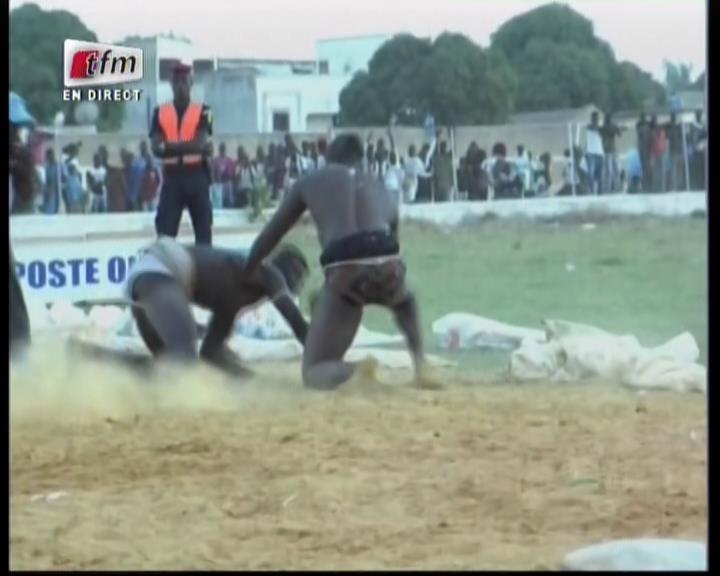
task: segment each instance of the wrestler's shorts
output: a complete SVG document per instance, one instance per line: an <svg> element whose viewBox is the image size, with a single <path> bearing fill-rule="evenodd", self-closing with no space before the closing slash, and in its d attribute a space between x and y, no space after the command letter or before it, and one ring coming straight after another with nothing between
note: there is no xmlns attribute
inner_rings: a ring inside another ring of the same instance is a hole
<svg viewBox="0 0 720 576"><path fill-rule="evenodd" d="M325 273L327 285L341 295L348 303L359 306L371 305L392 306L400 302L405 293L406 266L399 253L399 245L394 234L385 231L359 232L358 233L338 240L327 246L320 259Z"/></svg>

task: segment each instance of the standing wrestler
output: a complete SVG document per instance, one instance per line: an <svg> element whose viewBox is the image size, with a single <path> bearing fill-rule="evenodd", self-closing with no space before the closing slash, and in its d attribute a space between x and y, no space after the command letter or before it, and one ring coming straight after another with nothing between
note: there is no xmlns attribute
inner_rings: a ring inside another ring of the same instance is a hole
<svg viewBox="0 0 720 576"><path fill-rule="evenodd" d="M425 363L416 300L406 285L406 266L400 254L398 239L398 205L379 180L362 171L364 156L363 143L354 133L335 137L329 148L326 167L298 180L286 196L270 221L254 242L247 259L246 273L252 275L264 259L308 209L316 225L323 251L320 260L326 278L314 310L304 349L302 375L306 386L319 389L334 389L351 378L358 365L343 360L356 335L365 305L378 305L390 309L398 326L404 335L413 360L418 384L429 384L423 376Z"/></svg>
<svg viewBox="0 0 720 576"><path fill-rule="evenodd" d="M155 109L150 134L153 154L161 160L163 168L163 182L156 217L156 231L159 236L176 237L184 208L188 208L194 231L196 244L212 244L212 207L210 199L210 168L208 163L209 139L212 134L212 116L209 106L191 101L192 67L183 65L176 65L173 70L172 83L173 101L164 104Z"/></svg>
<svg viewBox="0 0 720 576"><path fill-rule="evenodd" d="M238 314L269 299L290 326L298 341L304 343L308 329L307 324L291 298L299 294L308 273L308 265L302 253L292 245L283 246L250 276L244 273L245 253L204 246L184 246L168 238L160 238L148 247L131 270L126 285L126 294L133 303L132 311L141 336L154 356L186 361L197 360L196 329L191 303L213 312L200 349L200 358L235 375L247 372L225 345Z"/></svg>

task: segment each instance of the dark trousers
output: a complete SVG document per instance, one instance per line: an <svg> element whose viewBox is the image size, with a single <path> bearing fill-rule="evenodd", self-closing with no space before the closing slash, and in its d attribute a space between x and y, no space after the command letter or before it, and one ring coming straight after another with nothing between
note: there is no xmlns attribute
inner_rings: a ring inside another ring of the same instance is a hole
<svg viewBox="0 0 720 576"><path fill-rule="evenodd" d="M30 343L30 324L27 310L22 291L16 271L14 257L10 245L9 256L10 261L9 272L10 279L9 296L10 336L10 353L11 355L18 349Z"/></svg>
<svg viewBox="0 0 720 576"><path fill-rule="evenodd" d="M165 174L155 221L157 235L177 237L183 210L187 207L190 214L195 236L195 243L211 245L212 241L212 208L209 192L210 181L206 172L202 169L187 169L179 168L175 170L168 170Z"/></svg>

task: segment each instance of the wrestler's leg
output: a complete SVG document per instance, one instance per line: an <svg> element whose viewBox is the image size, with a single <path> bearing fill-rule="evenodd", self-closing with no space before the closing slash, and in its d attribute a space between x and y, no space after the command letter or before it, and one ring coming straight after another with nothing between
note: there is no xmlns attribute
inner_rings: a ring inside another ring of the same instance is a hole
<svg viewBox="0 0 720 576"><path fill-rule="evenodd" d="M326 285L321 291L314 309L304 349L302 373L305 387L326 390L334 389L351 378L355 371L357 365L343 361L343 357L351 345L361 321L363 311L362 306L351 304Z"/></svg>
<svg viewBox="0 0 720 576"><path fill-rule="evenodd" d="M408 290L405 280L405 267L402 263L400 268L393 273L389 274L386 281L387 291L384 305L391 310L397 326L405 338L410 353L414 364L416 384L421 387L431 389L438 389L442 387L430 373L425 357L422 338L422 332L416 298L412 292Z"/></svg>
<svg viewBox="0 0 720 576"><path fill-rule="evenodd" d="M190 308L190 304L183 290L175 280L164 275L148 274L140 277L135 281L134 299L140 306L142 310L133 309L139 332L148 347L154 355L184 360L197 359L195 322Z"/></svg>
<svg viewBox="0 0 720 576"><path fill-rule="evenodd" d="M424 361L424 355L422 337L418 310L416 298L412 292L406 291L404 299L393 305L391 309L394 319L400 331L405 338L409 350L412 357L416 373Z"/></svg>

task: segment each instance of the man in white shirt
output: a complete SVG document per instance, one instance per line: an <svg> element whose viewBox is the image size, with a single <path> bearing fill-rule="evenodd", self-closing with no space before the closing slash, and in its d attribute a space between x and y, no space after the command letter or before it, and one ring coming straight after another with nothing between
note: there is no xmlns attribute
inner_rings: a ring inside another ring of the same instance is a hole
<svg viewBox="0 0 720 576"><path fill-rule="evenodd" d="M600 193L603 188L604 156L604 152L601 128L599 122L599 116L597 112L591 113L591 122L586 129L586 159L591 180L592 189L592 193L596 195Z"/></svg>

